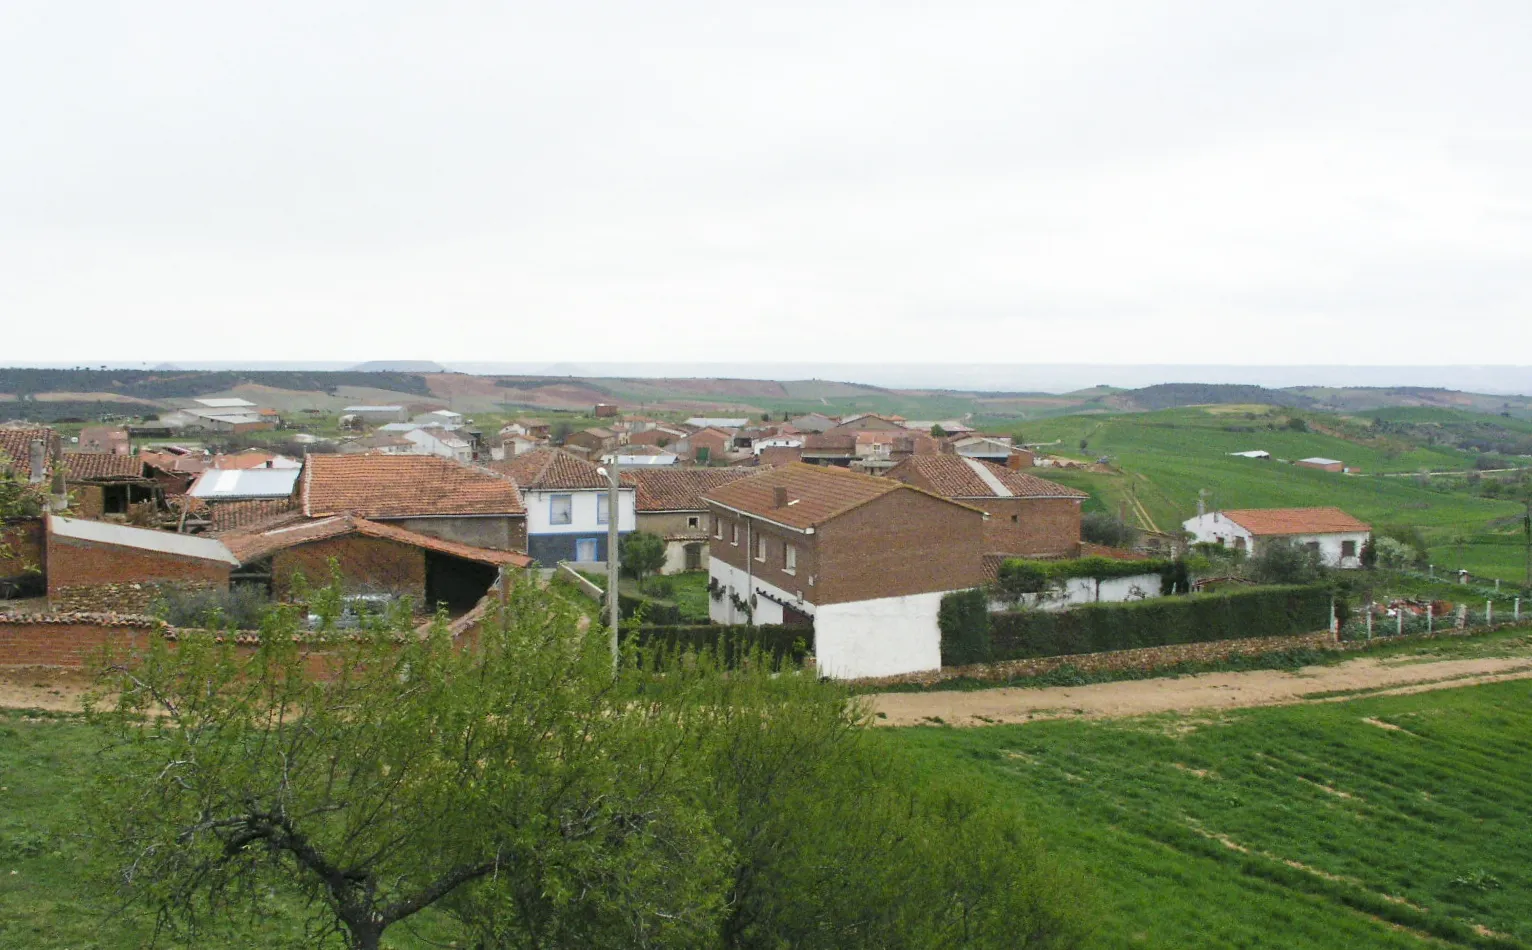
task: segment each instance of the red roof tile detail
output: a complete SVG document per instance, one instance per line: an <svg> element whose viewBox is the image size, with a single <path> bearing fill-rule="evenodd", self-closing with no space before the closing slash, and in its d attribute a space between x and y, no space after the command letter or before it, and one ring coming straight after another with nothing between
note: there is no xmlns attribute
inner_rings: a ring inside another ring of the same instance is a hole
<svg viewBox="0 0 1532 950"><path fill-rule="evenodd" d="M67 481L115 478L144 478L144 462L135 456L95 453L64 453L60 464L64 468Z"/></svg>
<svg viewBox="0 0 1532 950"><path fill-rule="evenodd" d="M487 549L440 539L391 525L383 524L359 517L342 515L315 520L294 520L279 518L264 524L223 534L219 538L241 563L249 563L286 549L317 541L353 534L385 539L406 545L483 563L521 567L529 567L533 559L522 553Z"/></svg>
<svg viewBox="0 0 1532 950"><path fill-rule="evenodd" d="M636 503L638 512L681 511L700 511L706 509L702 495L718 487L743 478L761 474L770 469L765 467L745 468L648 470L634 470L626 473L636 485Z"/></svg>
<svg viewBox="0 0 1532 950"><path fill-rule="evenodd" d="M0 471L8 467L13 469L19 474L26 473L30 464L30 446L32 441L39 439L44 442L51 472L51 456L58 446L57 437L53 429L45 427L8 427L0 427Z"/></svg>
<svg viewBox="0 0 1532 950"><path fill-rule="evenodd" d="M894 491L923 491L891 479L861 474L832 466L824 467L801 463L791 463L762 474L740 479L707 492L704 496L705 500L780 524L800 529L814 527ZM776 491L778 487L786 489L786 505L776 506ZM947 499L942 500L960 507L970 507Z"/></svg>
<svg viewBox="0 0 1532 950"><path fill-rule="evenodd" d="M1224 510L1220 515L1258 536L1369 532L1371 526L1334 507L1316 507L1312 508L1258 509Z"/></svg>
<svg viewBox="0 0 1532 950"><path fill-rule="evenodd" d="M501 474L434 456L361 454L357 455L308 455L302 479L303 512L312 518L347 512L369 518L389 518L437 515L525 514L525 508L515 482Z"/></svg>
<svg viewBox="0 0 1532 950"><path fill-rule="evenodd" d="M608 479L598 473L596 465L561 449L541 448L501 461L488 463L489 468L512 479L521 488L527 490L595 489L608 487Z"/></svg>
<svg viewBox="0 0 1532 950"><path fill-rule="evenodd" d="M898 478L901 472L910 472L918 475L931 485L935 492L949 498L987 498L1002 497L974 469L964 458L956 455L926 455L908 458L889 472L889 477ZM980 460L974 460L1011 493L1011 497L1088 499L1088 493L1032 475Z"/></svg>

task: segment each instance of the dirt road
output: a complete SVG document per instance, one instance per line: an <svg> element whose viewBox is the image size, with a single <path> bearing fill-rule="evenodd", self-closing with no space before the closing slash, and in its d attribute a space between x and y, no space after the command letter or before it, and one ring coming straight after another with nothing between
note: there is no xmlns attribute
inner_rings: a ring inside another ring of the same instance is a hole
<svg viewBox="0 0 1532 950"><path fill-rule="evenodd" d="M1039 689L996 688L987 690L876 694L868 698L880 724L902 726L942 723L958 726L979 726L1067 718L1105 718L1175 711L1214 710L1340 700L1362 693L1368 695L1398 694L1532 677L1532 659L1521 657L1429 661L1363 658L1332 666L1307 667L1296 672L1272 671L1222 673Z"/></svg>

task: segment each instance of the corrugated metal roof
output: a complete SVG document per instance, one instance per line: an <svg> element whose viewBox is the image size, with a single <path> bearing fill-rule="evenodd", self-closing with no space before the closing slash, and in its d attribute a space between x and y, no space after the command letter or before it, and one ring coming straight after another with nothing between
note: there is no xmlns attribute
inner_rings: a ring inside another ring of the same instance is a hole
<svg viewBox="0 0 1532 950"><path fill-rule="evenodd" d="M240 563L222 542L205 538L102 522L50 516L49 529L54 535L91 542L235 564Z"/></svg>
<svg viewBox="0 0 1532 950"><path fill-rule="evenodd" d="M687 424L701 428L741 428L747 425L749 420L745 418L701 417L694 417L686 420Z"/></svg>
<svg viewBox="0 0 1532 950"><path fill-rule="evenodd" d="M291 495L300 473L301 469L247 469L241 470L213 469L201 474L188 493L193 497L212 500L234 498L276 498Z"/></svg>
<svg viewBox="0 0 1532 950"><path fill-rule="evenodd" d="M257 404L241 398L198 398L193 401L203 406L214 409L228 409L255 408Z"/></svg>
<svg viewBox="0 0 1532 950"><path fill-rule="evenodd" d="M341 411L349 413L370 411L375 412L385 411L390 412L398 412L403 411L403 407L398 405L356 405L346 407Z"/></svg>

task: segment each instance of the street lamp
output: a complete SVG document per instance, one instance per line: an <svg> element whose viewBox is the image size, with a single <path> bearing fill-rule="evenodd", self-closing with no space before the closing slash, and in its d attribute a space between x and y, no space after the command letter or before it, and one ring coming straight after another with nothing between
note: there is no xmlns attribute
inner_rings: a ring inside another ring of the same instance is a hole
<svg viewBox="0 0 1532 950"><path fill-rule="evenodd" d="M597 473L608 478L608 539L607 562L608 574L607 593L609 625L609 641L615 672L619 656L618 634L620 617L619 570L619 529L620 511L619 488L619 469L617 457L613 454L606 467L597 467Z"/></svg>

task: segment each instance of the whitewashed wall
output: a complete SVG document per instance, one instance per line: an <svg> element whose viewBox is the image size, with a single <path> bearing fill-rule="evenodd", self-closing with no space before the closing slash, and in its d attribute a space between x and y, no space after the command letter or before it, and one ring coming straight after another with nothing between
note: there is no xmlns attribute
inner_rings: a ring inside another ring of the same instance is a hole
<svg viewBox="0 0 1532 950"><path fill-rule="evenodd" d="M941 664L938 612L945 591L820 606L815 611L815 655L819 672L825 676L844 679L895 675L939 669Z"/></svg>
<svg viewBox="0 0 1532 950"><path fill-rule="evenodd" d="M754 591L761 590L790 602L795 601L795 595L758 578L753 579L744 571L734 567L717 558L709 560L708 568L711 580L716 580L725 592L721 600L710 600L709 615L713 622L723 624L743 624L751 621L744 612L735 609L728 596L731 587L737 595L747 600ZM764 597L757 597L752 621L758 625L781 624L783 620L783 607ZM811 616L815 615L816 607L803 601L799 611Z"/></svg>
<svg viewBox="0 0 1532 950"><path fill-rule="evenodd" d="M1156 573L1101 580L1099 602L1122 602L1133 600L1157 598L1161 596L1161 576ZM1095 580L1090 578L1071 578L1062 586L1062 592L1039 604L1036 594L1023 596L1022 604L1048 611L1061 611L1081 604L1098 602ZM993 600L990 605L991 612L1015 609L1015 605Z"/></svg>
<svg viewBox="0 0 1532 950"><path fill-rule="evenodd" d="M605 532L608 526L597 521L599 498L605 496L606 490L587 489L568 491L523 491L523 498L527 511L527 529L530 534L585 534ZM619 532L626 533L636 529L635 491L630 488L619 489ZM572 523L559 525L551 524L551 495L567 494L572 496Z"/></svg>

